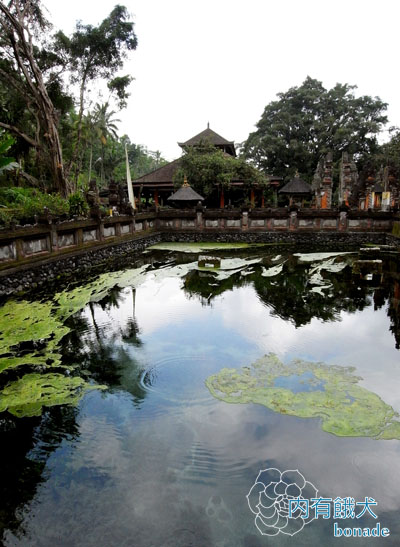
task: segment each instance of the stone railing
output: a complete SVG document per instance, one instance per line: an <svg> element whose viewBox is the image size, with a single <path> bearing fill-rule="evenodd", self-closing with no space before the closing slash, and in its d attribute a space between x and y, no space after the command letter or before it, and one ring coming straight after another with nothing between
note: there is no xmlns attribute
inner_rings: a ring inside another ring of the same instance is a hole
<svg viewBox="0 0 400 547"><path fill-rule="evenodd" d="M243 210L238 209L226 210L208 210L200 207L195 210L175 210L161 211L157 212L156 226L159 231L199 231L206 232L213 231L240 232L248 231L255 232L275 232L290 231L303 232L307 231L390 232L393 224L394 214L390 212L317 210L312 209L296 210L291 211L285 208L279 209L265 209Z"/></svg>
<svg viewBox="0 0 400 547"><path fill-rule="evenodd" d="M68 254L76 251L106 246L113 243L129 240L144 232L154 229L156 213L142 213L135 216L114 216L99 220L77 220L58 223L51 223L17 227L11 230L0 230L0 268L9 267L14 263L20 264L37 261L47 257Z"/></svg>
<svg viewBox="0 0 400 547"><path fill-rule="evenodd" d="M0 270L37 262L49 258L73 254L133 240L139 236L153 232L162 233L165 240L167 234L194 233L198 239L203 235L210 238L214 234L224 234L226 239L231 234L278 234L283 232L294 233L347 233L377 232L391 233L394 222L399 220L399 216L389 212L320 210L256 209L252 210L224 209L209 210L201 207L195 209L181 210L170 209L138 213L134 216L114 216L99 220L79 220L57 223L49 222L32 226L17 227L12 230L0 230Z"/></svg>

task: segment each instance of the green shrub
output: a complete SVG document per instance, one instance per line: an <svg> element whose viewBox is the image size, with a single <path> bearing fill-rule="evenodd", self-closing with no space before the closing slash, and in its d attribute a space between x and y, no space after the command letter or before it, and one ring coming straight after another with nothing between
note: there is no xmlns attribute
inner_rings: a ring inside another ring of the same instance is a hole
<svg viewBox="0 0 400 547"><path fill-rule="evenodd" d="M23 188L11 187L9 188L0 188L0 202L2 213L0 217L0 224L5 225L9 225L11 216L17 223L31 223L34 219L35 215L43 215L45 207L53 216L61 216L69 214L69 201L56 194L46 194L34 188Z"/></svg>
<svg viewBox="0 0 400 547"><path fill-rule="evenodd" d="M89 207L84 197L81 193L77 192L72 194L68 197L69 208L69 212L71 216L86 216L88 212Z"/></svg>

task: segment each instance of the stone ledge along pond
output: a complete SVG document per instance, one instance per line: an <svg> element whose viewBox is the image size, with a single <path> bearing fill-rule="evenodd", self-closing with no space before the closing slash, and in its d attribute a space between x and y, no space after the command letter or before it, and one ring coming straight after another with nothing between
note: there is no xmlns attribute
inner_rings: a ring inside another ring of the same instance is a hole
<svg viewBox="0 0 400 547"><path fill-rule="evenodd" d="M400 545L400 366L399 255L384 249L379 254L382 265L369 276L354 267L359 257L358 250L341 249L319 252L275 245L162 243L147 249L129 268L100 275L63 288L58 293L29 295L4 301L0 310L0 539L5 546L255 547L269 545L350 545L356 540L348 534L355 528L368 538L362 544ZM344 531L339 539L334 537L334 522ZM295 511L292 504L295 499L303 504Z"/></svg>

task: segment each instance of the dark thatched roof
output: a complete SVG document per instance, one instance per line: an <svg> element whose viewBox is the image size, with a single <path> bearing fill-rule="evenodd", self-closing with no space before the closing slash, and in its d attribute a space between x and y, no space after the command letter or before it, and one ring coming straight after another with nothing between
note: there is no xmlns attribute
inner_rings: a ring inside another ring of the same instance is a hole
<svg viewBox="0 0 400 547"><path fill-rule="evenodd" d="M196 192L188 185L184 185L180 188L172 195L168 199L168 201L202 201L205 199Z"/></svg>
<svg viewBox="0 0 400 547"><path fill-rule="evenodd" d="M233 141L229 141L218 134L214 131L207 127L205 130L193 137L186 141L182 143L178 143L180 147L194 146L202 141L207 141L217 147L222 148L227 151L228 151L231 156L236 156L235 146Z"/></svg>
<svg viewBox="0 0 400 547"><path fill-rule="evenodd" d="M289 182L278 191L279 193L286 194L293 194L291 195L300 194L308 194L312 193L311 186L297 176Z"/></svg>
<svg viewBox="0 0 400 547"><path fill-rule="evenodd" d="M147 185L145 184L164 183L172 183L174 173L179 167L180 162L180 158L179 158L147 174L140 177L133 182L136 184L140 184Z"/></svg>

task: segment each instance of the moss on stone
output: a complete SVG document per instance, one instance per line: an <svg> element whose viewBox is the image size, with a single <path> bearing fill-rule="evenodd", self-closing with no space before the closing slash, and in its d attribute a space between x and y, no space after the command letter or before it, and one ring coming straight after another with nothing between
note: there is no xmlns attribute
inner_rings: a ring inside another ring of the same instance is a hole
<svg viewBox="0 0 400 547"><path fill-rule="evenodd" d="M213 396L223 401L231 403L254 403L263 405L277 412L304 418L318 417L321 421L323 430L338 436L371 437L378 439L400 439L400 428L399 415L376 394L358 385L360 377L354 375L354 368L342 367L296 360L288 365L283 364L274 354L268 354L251 365L240 370L224 368L218 374L210 376L206 381L207 386ZM275 381L280 378L305 375L309 374L309 378L300 380L305 390L295 392L290 389L276 386ZM323 385L323 389L313 389L318 385Z"/></svg>

